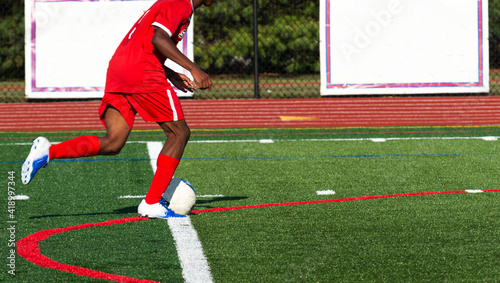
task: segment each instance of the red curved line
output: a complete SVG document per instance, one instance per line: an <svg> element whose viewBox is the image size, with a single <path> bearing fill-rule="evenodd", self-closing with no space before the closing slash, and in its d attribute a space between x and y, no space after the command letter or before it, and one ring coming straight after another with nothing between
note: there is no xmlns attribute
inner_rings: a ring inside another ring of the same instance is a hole
<svg viewBox="0 0 500 283"><path fill-rule="evenodd" d="M91 223L72 226L64 228L60 228L44 230L31 234L17 242L17 251L20 256L33 263L40 266L75 274L79 276L84 276L93 278L119 282L155 282L157 281L144 280L118 275L114 275L77 266L59 263L41 254L39 247L39 243L52 235L69 231L93 227L120 224L149 219L142 217L131 217L133 218L116 219L98 223ZM195 210L191 211L192 214L223 211L268 207L325 203L354 201L372 199L378 199L409 196L461 193L469 193L463 189L459 191L429 192L406 193L400 194L355 197L336 199L295 202L277 203L254 205L227 207L221 207L209 209ZM481 191L485 192L499 192L500 189L490 189Z"/></svg>
<svg viewBox="0 0 500 283"><path fill-rule="evenodd" d="M399 197L409 196L430 195L442 194L461 193L469 193L463 189L459 191L430 192L407 193L387 195L369 196L354 197L337 199L320 200L297 202L275 203L266 204L250 205L243 206L225 207L219 207L210 209L192 210L191 213L194 214L213 212L227 211L244 209L259 208L265 207L284 206L314 204L336 202L342 202L363 200L372 199L377 199ZM481 190L484 192L496 192L500 191L500 189L493 189L489 190Z"/></svg>
<svg viewBox="0 0 500 283"><path fill-rule="evenodd" d="M119 282L155 282L157 281L144 280L118 275L110 274L85 268L67 264L63 264L53 260L41 254L39 247L39 243L52 235L69 231L93 227L120 224L149 219L142 217L131 217L133 218L128 218L105 221L106 222L84 224L62 228L43 230L37 232L17 241L17 251L20 256L33 263L40 266L75 274L79 276L84 276L93 278Z"/></svg>

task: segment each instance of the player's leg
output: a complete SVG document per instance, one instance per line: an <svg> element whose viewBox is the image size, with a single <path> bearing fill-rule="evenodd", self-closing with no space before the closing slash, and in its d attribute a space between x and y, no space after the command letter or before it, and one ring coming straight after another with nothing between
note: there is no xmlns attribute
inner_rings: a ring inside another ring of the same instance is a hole
<svg viewBox="0 0 500 283"><path fill-rule="evenodd" d="M166 122L159 124L167 135L167 139L157 159L157 171L156 171L152 182L145 199L148 204L158 203L162 199L162 195L170 182L179 163L186 145L190 136L190 131L184 119L176 122Z"/></svg>
<svg viewBox="0 0 500 283"><path fill-rule="evenodd" d="M125 145L126 142L131 131L131 128L127 122L118 110L112 107L108 107L104 115L104 119L106 127L106 135L99 138L100 142L100 147L97 155L114 155L118 154Z"/></svg>
<svg viewBox="0 0 500 283"><path fill-rule="evenodd" d="M190 131L189 127L184 119L178 121L159 123L160 126L164 131L167 137L166 143L164 145L160 153L160 154L173 157L180 160L183 154L185 148L189 140L190 136Z"/></svg>
<svg viewBox="0 0 500 283"><path fill-rule="evenodd" d="M95 136L85 135L57 144L53 145L44 137L39 137L34 140L29 154L21 168L21 179L23 184L29 184L40 168L47 166L49 161L58 158L69 158L91 156L97 155L100 145L99 138Z"/></svg>
<svg viewBox="0 0 500 283"><path fill-rule="evenodd" d="M64 158L71 158L86 157L98 155L115 155L119 153L124 146L131 130L127 123L118 110L112 107L108 107L105 111L104 116L104 120L106 128L106 133L104 137L99 137L91 135L86 135L62 142L62 143L52 145L49 150L49 160Z"/></svg>
<svg viewBox="0 0 500 283"><path fill-rule="evenodd" d="M164 204L161 203L163 198L162 196L170 182L178 165L190 136L190 130L184 119L179 121L159 123L167 136L167 140L158 157L157 162L157 169L154 175L151 185L145 198L141 203L138 209L139 214L144 216L164 218L163 215L167 217L174 216L172 212L167 209L165 214Z"/></svg>
<svg viewBox="0 0 500 283"><path fill-rule="evenodd" d="M35 139L33 145L29 154L22 166L21 175L23 184L28 184L40 168L47 166L48 162L51 160L63 158L71 158L86 157L98 155L111 155L119 153L126 141L130 132L130 128L121 115L115 108L108 107L104 114L104 118L107 130L105 137L99 137L91 135L87 135L81 136L65 141L61 143L52 145L46 138L42 137Z"/></svg>

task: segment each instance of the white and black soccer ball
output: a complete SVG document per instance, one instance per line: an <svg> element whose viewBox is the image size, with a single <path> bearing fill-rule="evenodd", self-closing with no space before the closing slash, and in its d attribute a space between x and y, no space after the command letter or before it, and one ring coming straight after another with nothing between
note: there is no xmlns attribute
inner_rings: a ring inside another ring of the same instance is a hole
<svg viewBox="0 0 500 283"><path fill-rule="evenodd" d="M183 179L179 178L172 178L172 179L166 190L162 196L169 204L168 208L177 214L186 215L191 211L195 204L196 200L196 193L192 185L187 181Z"/></svg>

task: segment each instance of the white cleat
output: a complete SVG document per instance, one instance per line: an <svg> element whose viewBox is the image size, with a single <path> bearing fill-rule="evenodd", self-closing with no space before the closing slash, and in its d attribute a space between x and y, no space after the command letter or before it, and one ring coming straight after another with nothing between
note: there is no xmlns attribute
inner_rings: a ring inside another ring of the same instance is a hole
<svg viewBox="0 0 500 283"><path fill-rule="evenodd" d="M186 217L186 215L182 215L174 213L172 210L168 209L168 202L164 199L158 203L152 204L147 204L145 200L146 199L143 199L138 208L138 212L140 216L144 217L155 218L161 218L166 219L164 218L181 217Z"/></svg>
<svg viewBox="0 0 500 283"><path fill-rule="evenodd" d="M37 137L33 142L30 152L28 156L24 162L21 168L21 179L23 184L27 185L33 178L39 169L48 165L49 159L49 150L51 143L44 137Z"/></svg>

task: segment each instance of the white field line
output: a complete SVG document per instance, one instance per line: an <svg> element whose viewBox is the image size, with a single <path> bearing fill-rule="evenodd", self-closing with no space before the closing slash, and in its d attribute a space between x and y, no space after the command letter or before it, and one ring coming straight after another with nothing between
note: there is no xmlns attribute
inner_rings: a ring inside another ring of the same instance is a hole
<svg viewBox="0 0 500 283"><path fill-rule="evenodd" d="M213 195L197 195L197 198L204 198L219 197L224 197L224 195L220 194L217 194Z"/></svg>
<svg viewBox="0 0 500 283"><path fill-rule="evenodd" d="M29 198L29 196L25 195L16 195L11 198L14 200L28 200Z"/></svg>
<svg viewBox="0 0 500 283"><path fill-rule="evenodd" d="M189 141L189 143L270 143L288 141L365 141L380 142L387 141L410 140L470 140L472 139L490 141L497 141L500 137L500 136L485 136L481 137L404 137L382 138L365 138L331 139L293 139L255 140L201 140ZM0 143L0 146L5 146L20 145L24 146L33 144L30 141L29 143ZM145 144L154 143L156 142L144 141L127 141L126 144ZM52 143L56 144L57 142ZM156 161L156 155L155 158Z"/></svg>
<svg viewBox="0 0 500 283"><path fill-rule="evenodd" d="M464 190L468 193L482 193L485 191L481 190Z"/></svg>
<svg viewBox="0 0 500 283"><path fill-rule="evenodd" d="M209 267L200 242L188 216L183 218L168 218L168 224L172 232L173 237L175 241L177 250L181 265L183 277L186 283L198 283L213 282Z"/></svg>
<svg viewBox="0 0 500 283"><path fill-rule="evenodd" d="M132 199L141 198L139 199L145 198L146 195L123 195L125 196L120 196L117 198L122 199Z"/></svg>
<svg viewBox="0 0 500 283"><path fill-rule="evenodd" d="M381 139L373 138L362 138L340 139L288 139L282 141L368 141L377 142L389 141L412 140L472 140L477 139L475 140L495 141L499 139L500 137L496 136L495 137L489 136L483 137L403 137L385 138ZM278 141L280 140L275 140Z"/></svg>
<svg viewBox="0 0 500 283"><path fill-rule="evenodd" d="M196 231L192 225L189 216L182 218L167 218L168 224L172 232L181 266L185 283L198 283L213 282L207 260L203 253L203 250ZM161 142L147 142L148 151L152 166L155 172L156 170L156 160L163 146Z"/></svg>
<svg viewBox="0 0 500 283"><path fill-rule="evenodd" d="M157 159L159 155L162 148L163 148L163 144L160 142L148 142L147 145L148 153L150 158L150 162L154 173L157 169Z"/></svg>
<svg viewBox="0 0 500 283"><path fill-rule="evenodd" d="M331 190L324 190L320 191L316 191L316 194L319 195L332 195L336 193L335 191Z"/></svg>

